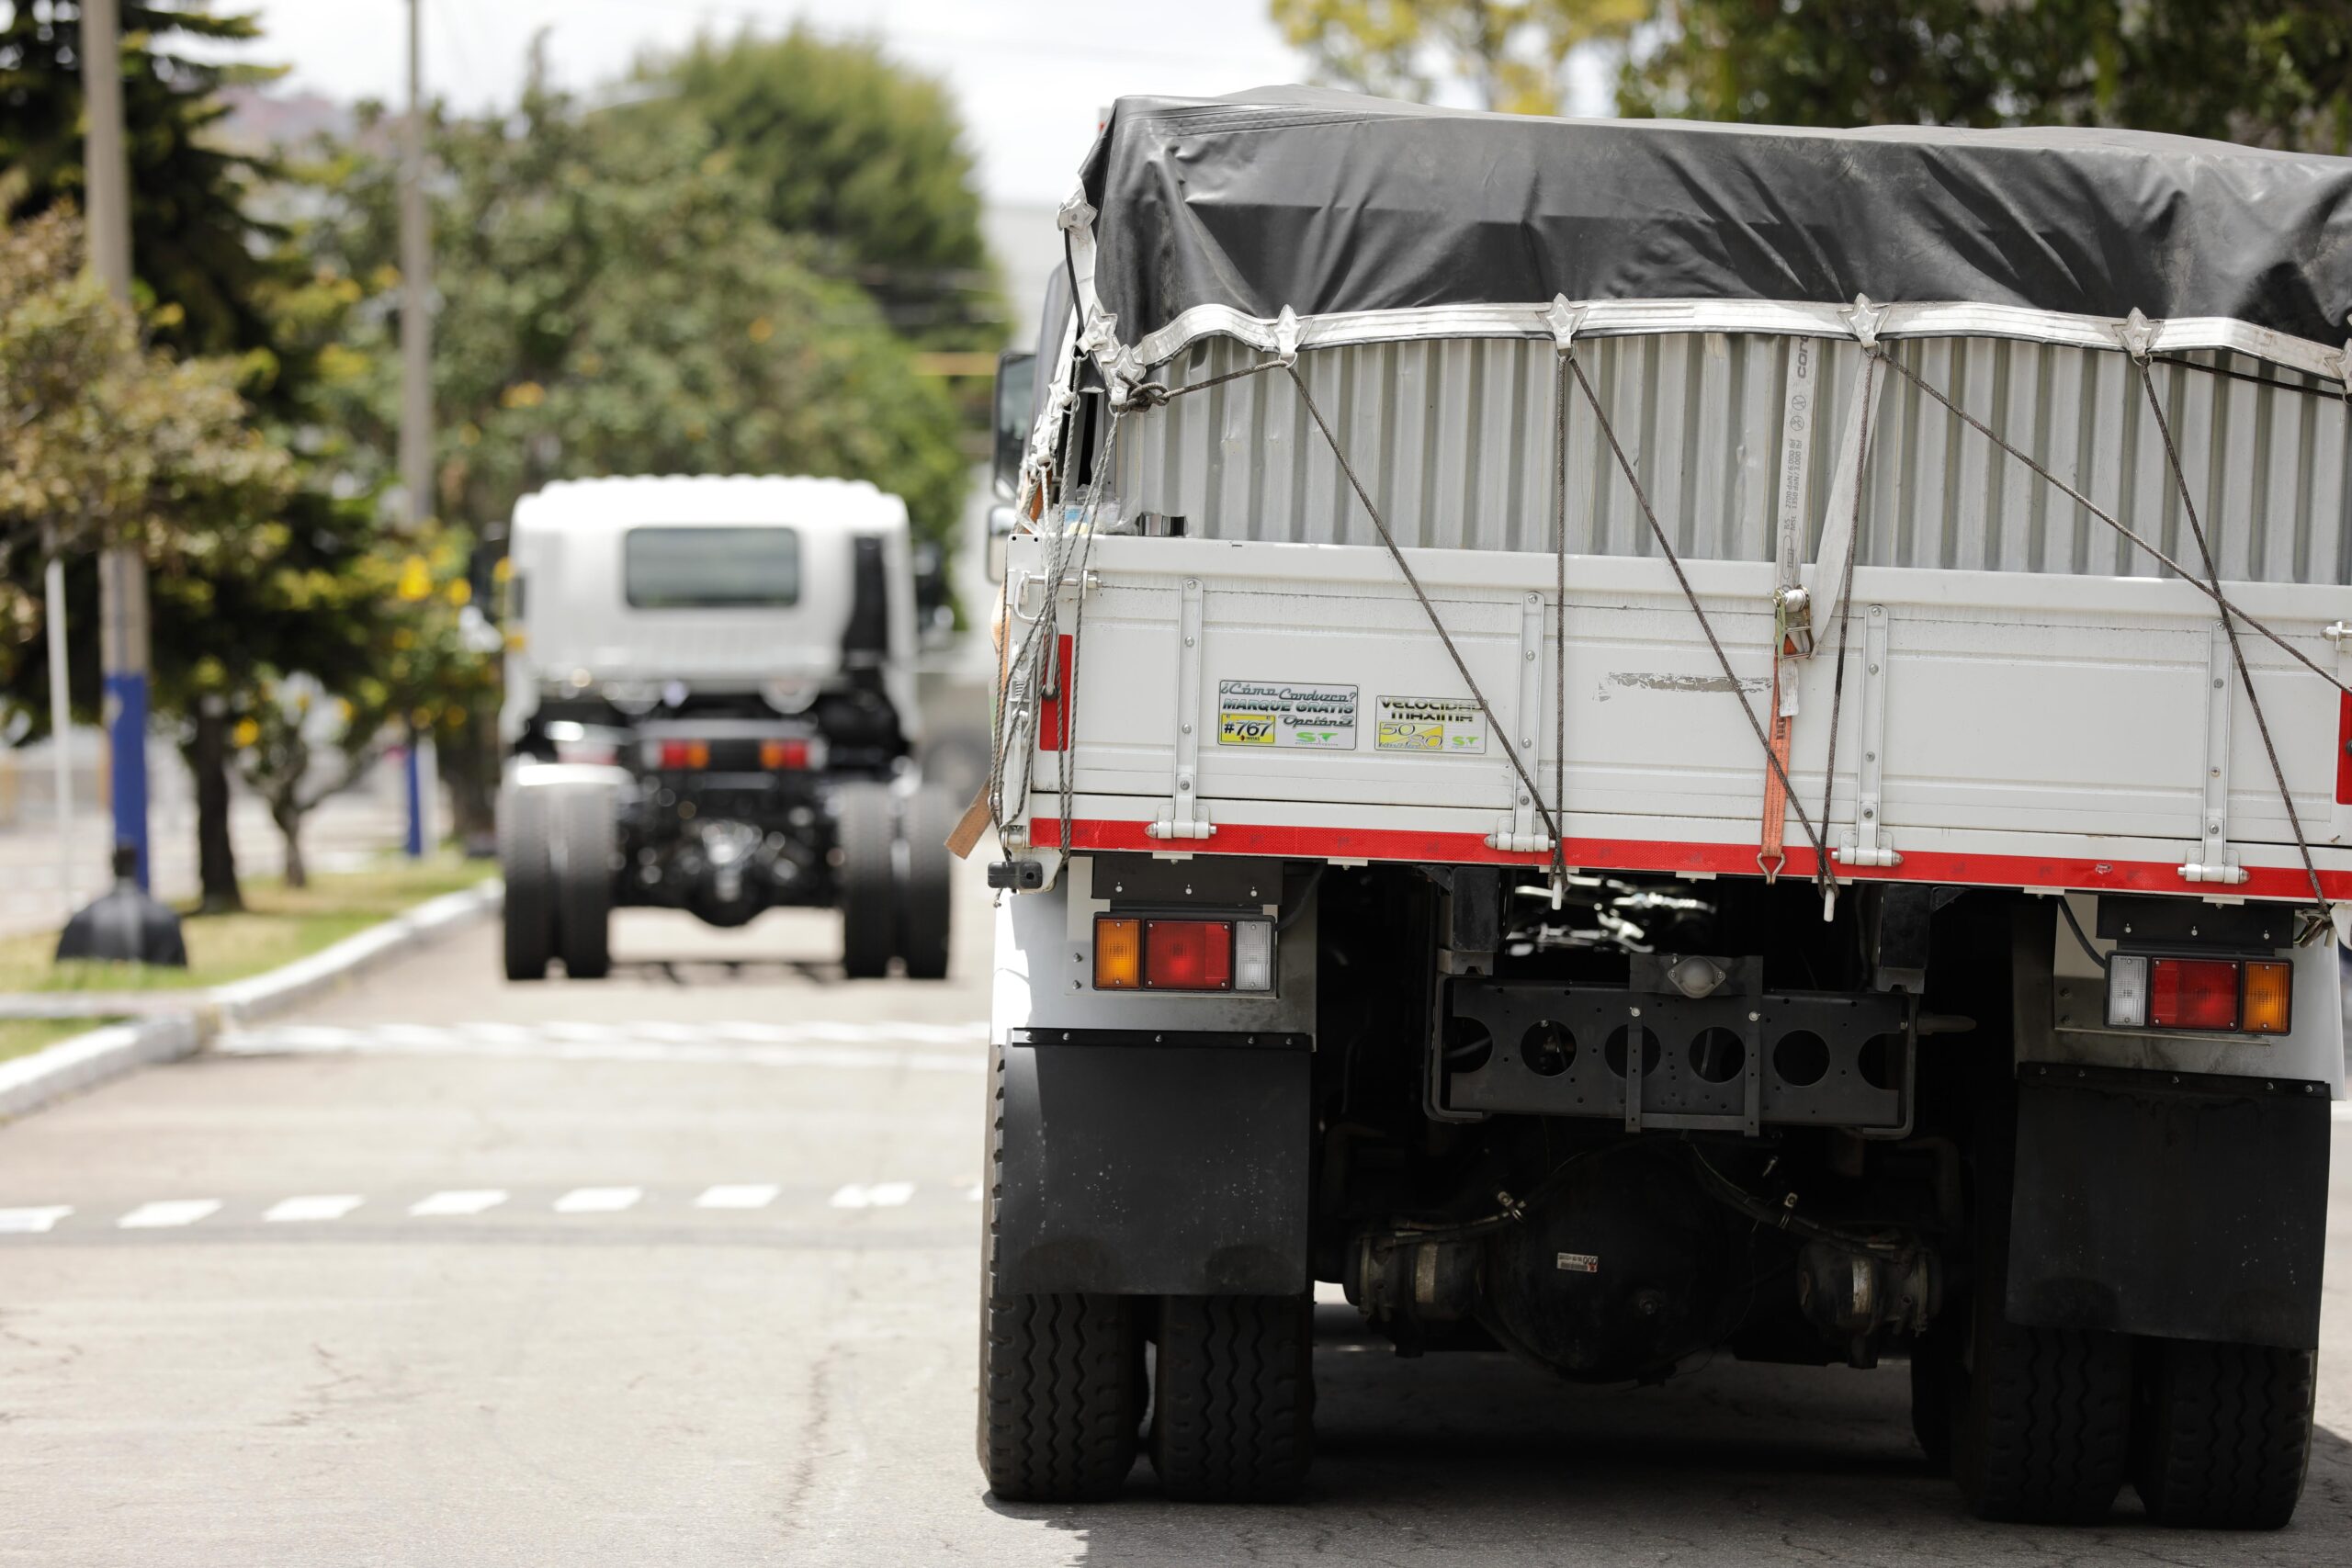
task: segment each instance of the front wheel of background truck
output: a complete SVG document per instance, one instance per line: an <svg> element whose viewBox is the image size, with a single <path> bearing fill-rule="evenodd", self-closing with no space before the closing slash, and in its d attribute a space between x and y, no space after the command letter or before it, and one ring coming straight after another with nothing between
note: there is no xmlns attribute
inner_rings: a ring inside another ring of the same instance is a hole
<svg viewBox="0 0 2352 1568"><path fill-rule="evenodd" d="M602 785L569 787L559 794L554 813L558 831L556 888L559 902L556 916L557 947L570 979L601 979L609 973L609 920L612 903L616 831L611 794Z"/></svg>
<svg viewBox="0 0 2352 1568"><path fill-rule="evenodd" d="M906 874L899 888L900 908L899 947L910 979L942 980L948 973L952 901L952 859L945 841L959 815L950 795L934 786L917 791L906 802L903 839L906 846Z"/></svg>
<svg viewBox="0 0 2352 1568"><path fill-rule="evenodd" d="M850 978L877 978L886 975L896 944L897 904L893 862L893 803L888 785L861 782L842 785L837 799L837 845L841 854L837 881L843 928L843 969Z"/></svg>
<svg viewBox="0 0 2352 1568"><path fill-rule="evenodd" d="M2201 1529L2272 1529L2289 1523L2302 1490L2310 1455L2315 1389L2315 1357L2312 1352L2242 1344L2144 1340L2133 1436L2132 1481L2151 1517L2164 1525Z"/></svg>
<svg viewBox="0 0 2352 1568"><path fill-rule="evenodd" d="M1149 1458L1168 1496L1182 1501L1262 1502L1288 1499L1302 1487L1312 1458L1311 1297L1232 1296L1169 1296L1162 1303L1153 1387Z"/></svg>
<svg viewBox="0 0 2352 1568"><path fill-rule="evenodd" d="M542 789L512 788L505 793L497 824L501 866L504 886L502 912L504 973L509 981L541 981L553 953L556 892L549 841L549 793Z"/></svg>

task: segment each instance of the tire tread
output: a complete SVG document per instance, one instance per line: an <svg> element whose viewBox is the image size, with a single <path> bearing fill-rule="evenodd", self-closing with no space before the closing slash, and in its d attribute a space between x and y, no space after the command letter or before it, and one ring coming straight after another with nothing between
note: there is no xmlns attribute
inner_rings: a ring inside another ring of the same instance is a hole
<svg viewBox="0 0 2352 1568"><path fill-rule="evenodd" d="M1261 1502L1287 1499L1303 1487L1313 1456L1310 1306L1305 1298L1231 1295L1166 1297L1162 1306L1149 1458L1167 1495L1185 1501Z"/></svg>
<svg viewBox="0 0 2352 1568"><path fill-rule="evenodd" d="M2312 1352L2249 1345L2172 1340L2147 1343L2132 1464L2132 1483L2153 1518L2170 1527L2273 1530L2290 1522L2303 1489L2312 1442L2316 1357Z"/></svg>

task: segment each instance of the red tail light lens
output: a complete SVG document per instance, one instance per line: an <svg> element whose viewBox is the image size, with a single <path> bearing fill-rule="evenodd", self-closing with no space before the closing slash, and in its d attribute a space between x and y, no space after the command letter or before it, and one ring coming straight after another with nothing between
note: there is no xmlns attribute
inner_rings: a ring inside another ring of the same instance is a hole
<svg viewBox="0 0 2352 1568"><path fill-rule="evenodd" d="M697 740L666 739L660 743L659 762L662 768L667 770L700 769L708 766L709 748L707 742Z"/></svg>
<svg viewBox="0 0 2352 1568"><path fill-rule="evenodd" d="M2154 1027L2231 1031L2238 1026L2241 969L2237 962L2159 958L2151 964L2149 1021Z"/></svg>
<svg viewBox="0 0 2352 1568"><path fill-rule="evenodd" d="M1232 986L1232 927L1229 921L1155 919L1146 922L1143 975L1145 988L1187 990L1227 990Z"/></svg>
<svg viewBox="0 0 2352 1568"><path fill-rule="evenodd" d="M762 741L760 754L763 767L771 770L804 770L809 766L810 747L806 739L774 739Z"/></svg>

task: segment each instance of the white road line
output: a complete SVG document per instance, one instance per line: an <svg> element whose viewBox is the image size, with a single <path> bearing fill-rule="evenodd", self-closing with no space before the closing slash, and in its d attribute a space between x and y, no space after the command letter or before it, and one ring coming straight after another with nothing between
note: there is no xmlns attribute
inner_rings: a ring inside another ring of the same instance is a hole
<svg viewBox="0 0 2352 1568"><path fill-rule="evenodd" d="M44 1206L0 1209L0 1234L45 1234L51 1230L58 1222L71 1215L75 1211L69 1205Z"/></svg>
<svg viewBox="0 0 2352 1568"><path fill-rule="evenodd" d="M361 1195L337 1194L296 1196L282 1200L264 1213L263 1220L269 1223L332 1221L344 1217L365 1202Z"/></svg>
<svg viewBox="0 0 2352 1568"><path fill-rule="evenodd" d="M837 1190L829 1200L829 1206L840 1209L857 1209L901 1206L908 1202L916 1189L914 1183L894 1181L871 1184L846 1184Z"/></svg>
<svg viewBox="0 0 2352 1568"><path fill-rule="evenodd" d="M506 1201L509 1193L502 1190L456 1190L435 1192L412 1205L408 1211L409 1215L423 1217L478 1214Z"/></svg>
<svg viewBox="0 0 2352 1568"><path fill-rule="evenodd" d="M455 1032L393 1031L361 1032L273 1029L222 1035L211 1048L219 1055L251 1056L331 1055L462 1056L479 1059L625 1062L666 1065L711 1065L977 1074L987 1070L985 1054L976 1049L904 1049L876 1044L734 1044L707 1041L700 1043L668 1041L643 1033L603 1039L557 1038L543 1034L522 1040L501 1036L463 1036ZM901 1035L876 1033L876 1042L901 1039Z"/></svg>
<svg viewBox="0 0 2352 1568"><path fill-rule="evenodd" d="M643 1196L643 1190L636 1187L579 1188L560 1197L553 1205L555 1212L564 1213L616 1213L632 1208Z"/></svg>
<svg viewBox="0 0 2352 1568"><path fill-rule="evenodd" d="M201 1221L220 1209L221 1201L210 1199L153 1201L141 1205L120 1217L117 1223L119 1228L157 1228L185 1226Z"/></svg>
<svg viewBox="0 0 2352 1568"><path fill-rule="evenodd" d="M777 1197L781 1188L774 1184L722 1184L711 1186L695 1199L694 1206L706 1209L751 1210L764 1208Z"/></svg>

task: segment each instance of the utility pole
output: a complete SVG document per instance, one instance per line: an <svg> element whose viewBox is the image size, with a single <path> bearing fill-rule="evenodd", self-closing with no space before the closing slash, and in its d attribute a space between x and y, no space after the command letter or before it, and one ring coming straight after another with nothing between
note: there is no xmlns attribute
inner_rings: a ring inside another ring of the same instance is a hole
<svg viewBox="0 0 2352 1568"><path fill-rule="evenodd" d="M424 103L422 88L422 0L408 0L408 110L403 135L399 223L402 290L401 319L402 399L399 457L408 525L418 532L434 512L431 412L431 243L424 185L425 156ZM407 804L406 852L413 858L425 851L425 792L433 783L424 776L420 757L421 740L413 723L404 719L407 742L404 761Z"/></svg>
<svg viewBox="0 0 2352 1568"><path fill-rule="evenodd" d="M143 890L150 882L146 734L149 705L150 638L144 563L132 547L107 546L99 556L101 660L115 844L130 852L134 877ZM86 223L92 265L110 296L128 307L131 279L128 169L125 156L117 0L81 0L79 49L87 126L85 152Z"/></svg>
<svg viewBox="0 0 2352 1568"><path fill-rule="evenodd" d="M76 846L72 773L70 688L65 616L64 565L53 525L44 529L45 566L45 604L53 762L52 784L62 895L68 916L78 905L74 886Z"/></svg>

